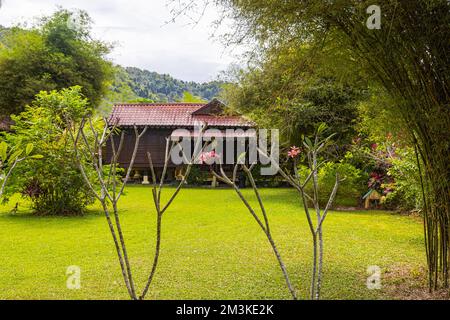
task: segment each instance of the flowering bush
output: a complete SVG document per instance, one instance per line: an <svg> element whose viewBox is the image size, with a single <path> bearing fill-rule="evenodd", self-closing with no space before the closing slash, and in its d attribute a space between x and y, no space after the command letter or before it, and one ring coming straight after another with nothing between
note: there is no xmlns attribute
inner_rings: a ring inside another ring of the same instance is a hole
<svg viewBox="0 0 450 320"><path fill-rule="evenodd" d="M387 208L405 210L420 209L422 205L422 198L420 182L414 151L411 147L401 146L396 143L392 134L387 134L382 141L377 143L369 142L363 139L359 136L353 139L353 148L352 153L357 160L354 164L369 173L367 184L368 188L376 190L385 196L383 203Z"/></svg>
<svg viewBox="0 0 450 320"><path fill-rule="evenodd" d="M367 184L369 189L373 189L378 191L386 195L387 194L392 191L392 186L394 182L392 178L388 175L386 171L385 171L377 170L379 171L374 171L370 173L369 178L369 180Z"/></svg>

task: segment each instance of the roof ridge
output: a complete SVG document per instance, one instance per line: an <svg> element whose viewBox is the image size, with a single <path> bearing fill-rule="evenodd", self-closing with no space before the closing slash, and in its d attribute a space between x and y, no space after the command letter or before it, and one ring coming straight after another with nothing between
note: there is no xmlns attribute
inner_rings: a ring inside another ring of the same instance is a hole
<svg viewBox="0 0 450 320"><path fill-rule="evenodd" d="M123 104L115 104L109 119L119 119L118 126L137 125L144 125L157 127L162 126L178 127L193 126L196 120L204 121L213 127L249 127L254 126L240 116L236 116L212 114L202 114L198 115L194 112L202 107L206 104L194 103L127 103Z"/></svg>
<svg viewBox="0 0 450 320"><path fill-rule="evenodd" d="M172 103L117 103L112 106L203 106L207 104L205 103L193 103L176 102Z"/></svg>

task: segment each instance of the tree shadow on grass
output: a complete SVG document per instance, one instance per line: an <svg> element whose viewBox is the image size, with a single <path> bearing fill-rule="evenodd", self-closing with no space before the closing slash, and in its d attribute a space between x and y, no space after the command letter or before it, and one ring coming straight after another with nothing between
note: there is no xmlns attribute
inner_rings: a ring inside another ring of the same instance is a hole
<svg viewBox="0 0 450 320"><path fill-rule="evenodd" d="M9 210L4 210L0 211L0 221L4 220L17 221L39 221L62 220L67 221L71 220L78 221L87 221L104 217L103 211L96 209L86 209L83 215L42 215L35 212L32 208L27 207L19 210L16 212L12 212Z"/></svg>

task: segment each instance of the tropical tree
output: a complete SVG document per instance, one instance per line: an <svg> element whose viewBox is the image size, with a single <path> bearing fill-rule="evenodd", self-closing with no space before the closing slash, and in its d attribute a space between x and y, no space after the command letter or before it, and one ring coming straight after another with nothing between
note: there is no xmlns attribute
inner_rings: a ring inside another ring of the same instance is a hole
<svg viewBox="0 0 450 320"><path fill-rule="evenodd" d="M226 174L220 162L217 170L214 166L210 166L210 172L220 181L231 187L236 193L266 237L270 245L279 265L287 286L289 292L293 300L297 300L297 293L293 285L283 259L272 234L270 226L270 220L259 191L252 172L254 165L248 166L240 161L234 166L232 177ZM239 169L243 171L250 182L253 191L258 203L260 214L244 195L236 182L237 180L237 174ZM215 151L203 155L203 158L215 158ZM242 153L242 157L246 156Z"/></svg>
<svg viewBox="0 0 450 320"><path fill-rule="evenodd" d="M328 70L321 70L319 59L311 61L305 59L313 49L299 45L293 48L291 43L283 48L278 47L265 53L263 57L255 61L251 61L246 69L237 70L231 70L233 82L224 86L223 99L231 109L247 115L261 127L270 128L280 128L281 142L288 146L301 144L301 135L312 136L316 128L320 123L327 123L337 135L335 139L339 146L348 144L356 133L355 125L358 121L358 103L367 97L367 84L360 79L353 78L341 79Z"/></svg>
<svg viewBox="0 0 450 320"><path fill-rule="evenodd" d="M51 16L40 19L36 25L28 29L18 26L3 31L0 38L0 115L5 116L23 111L26 105L30 104L36 94L43 90L51 91L78 85L82 86L82 92L92 105L97 106L106 90L108 85L107 81L112 77L113 73L110 62L105 59L106 54L109 53L111 47L105 43L92 39L91 32L91 20L85 11L71 11L60 9Z"/></svg>
<svg viewBox="0 0 450 320"><path fill-rule="evenodd" d="M183 97L179 99L179 102L190 103L203 103L207 101L202 98L197 96L196 96L191 93L187 91L184 91L182 96Z"/></svg>

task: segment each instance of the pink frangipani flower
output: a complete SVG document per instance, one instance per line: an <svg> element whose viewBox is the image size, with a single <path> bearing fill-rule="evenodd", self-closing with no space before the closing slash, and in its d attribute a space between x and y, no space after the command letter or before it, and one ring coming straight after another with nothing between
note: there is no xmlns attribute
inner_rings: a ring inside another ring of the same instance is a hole
<svg viewBox="0 0 450 320"><path fill-rule="evenodd" d="M218 157L218 154L213 150L209 152L204 152L200 154L199 159L199 161L202 163L211 164L215 161L213 160Z"/></svg>
<svg viewBox="0 0 450 320"><path fill-rule="evenodd" d="M295 146L292 146L288 152L288 156L291 158L294 158L298 156L301 152L300 148Z"/></svg>

